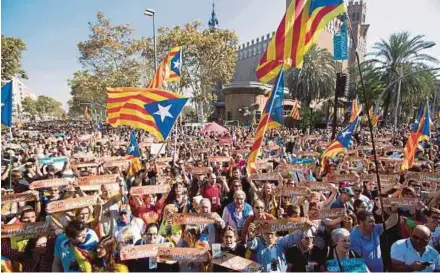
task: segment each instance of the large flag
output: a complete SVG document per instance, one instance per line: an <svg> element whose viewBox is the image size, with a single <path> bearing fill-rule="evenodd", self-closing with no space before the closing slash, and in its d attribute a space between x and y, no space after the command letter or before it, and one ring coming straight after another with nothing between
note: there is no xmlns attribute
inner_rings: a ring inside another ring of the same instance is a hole
<svg viewBox="0 0 440 273"><path fill-rule="evenodd" d="M360 106L357 96L354 100L353 98L351 110L350 123L352 123L359 115L362 110L361 104Z"/></svg>
<svg viewBox="0 0 440 273"><path fill-rule="evenodd" d="M180 69L182 64L182 47L173 47L170 51L165 57L156 72L152 80L147 84L147 88L161 88L167 86L167 82L171 82L176 81L180 79L181 71Z"/></svg>
<svg viewBox="0 0 440 273"><path fill-rule="evenodd" d="M166 139L175 121L186 103L187 98L167 90L129 87L123 87L121 88L111 88L107 89L107 103L108 123L115 127L119 125L125 125L144 130L151 133L161 142Z"/></svg>
<svg viewBox="0 0 440 273"><path fill-rule="evenodd" d="M283 123L283 109L284 87L284 74L283 69L280 69L276 82L263 111L257 130L254 142L250 153L248 158L247 165L247 169L248 175L256 171L255 164L258 154L263 142L264 135L267 129L270 129L280 127Z"/></svg>
<svg viewBox="0 0 440 273"><path fill-rule="evenodd" d="M257 67L256 72L257 78L265 84L274 78L284 63L284 68L292 67L301 68L304 56L313 44L316 43L320 33L330 21L346 11L343 0L292 0L285 14L282 19L274 36L270 42Z"/></svg>
<svg viewBox="0 0 440 273"><path fill-rule="evenodd" d="M11 81L1 88L1 124L6 125L4 126L11 127L12 125L12 115L13 101L12 102L13 95L13 82Z"/></svg>
<svg viewBox="0 0 440 273"><path fill-rule="evenodd" d="M334 140L329 145L323 153L321 157L322 164L321 165L321 170L322 172L326 164L325 163L327 158L332 158L336 156L338 154L346 151L349 147L351 143L352 137L358 123L358 116L354 121L349 124L346 128L342 130Z"/></svg>
<svg viewBox="0 0 440 273"><path fill-rule="evenodd" d="M295 120L299 120L301 119L300 115L300 111L301 107L300 102L297 100L295 100L293 104L292 110L290 114L291 117Z"/></svg>
<svg viewBox="0 0 440 273"><path fill-rule="evenodd" d="M422 131L424 126L425 116L425 109L422 104L419 110L417 117L413 125L408 139L405 145L404 150L404 156L403 161L401 166L401 170L406 170L412 167L413 165L415 155L419 141L419 140L422 135Z"/></svg>
<svg viewBox="0 0 440 273"><path fill-rule="evenodd" d="M141 156L138 144L136 137L136 134L134 130L132 130L130 136L130 142L127 148L126 153L126 157L127 159L131 159L131 166L129 172L130 175L133 175L137 173L142 167L139 157Z"/></svg>
<svg viewBox="0 0 440 273"><path fill-rule="evenodd" d="M430 125L431 127L431 121L429 109L430 109L429 104L428 102L425 107L424 114L424 118L421 130L421 133L418 139L418 142L420 142L425 140L429 140L431 136L431 130Z"/></svg>
<svg viewBox="0 0 440 273"><path fill-rule="evenodd" d="M382 115L382 111L378 108L377 110L376 108L374 115L373 113L372 122L371 120L373 127L377 127L379 122Z"/></svg>

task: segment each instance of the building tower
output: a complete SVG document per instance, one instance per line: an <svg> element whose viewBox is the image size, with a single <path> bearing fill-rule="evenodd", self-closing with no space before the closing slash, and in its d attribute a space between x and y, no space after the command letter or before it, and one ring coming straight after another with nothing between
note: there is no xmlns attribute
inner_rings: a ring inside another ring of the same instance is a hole
<svg viewBox="0 0 440 273"><path fill-rule="evenodd" d="M213 7L210 20L209 19L208 25L210 30L213 31L217 29L218 29L218 20L215 11L215 5L214 0L213 0L212 7Z"/></svg>
<svg viewBox="0 0 440 273"><path fill-rule="evenodd" d="M362 0L356 1L350 0L348 6L348 15L350 19L352 28L354 41L356 42L357 48L357 52L359 53L360 61L362 62L367 52L367 33L370 25L365 23L366 21L366 2ZM350 40L349 57L349 65L353 65L356 61L356 56L354 53L353 44Z"/></svg>

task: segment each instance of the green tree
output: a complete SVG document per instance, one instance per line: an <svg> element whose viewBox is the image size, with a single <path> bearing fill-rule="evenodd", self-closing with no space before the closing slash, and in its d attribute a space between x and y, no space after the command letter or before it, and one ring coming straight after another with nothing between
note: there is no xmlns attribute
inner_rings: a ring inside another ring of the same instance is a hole
<svg viewBox="0 0 440 273"><path fill-rule="evenodd" d="M38 113L37 108L37 101L29 97L26 97L22 102L23 113L24 112L28 114L33 118L34 120Z"/></svg>
<svg viewBox="0 0 440 273"><path fill-rule="evenodd" d="M19 38L13 37L9 37L2 35L1 38L1 77L2 81L10 80L14 77L17 76L24 79L27 79L27 76L21 65L22 52L26 50L26 46L24 42Z"/></svg>
<svg viewBox="0 0 440 273"><path fill-rule="evenodd" d="M37 99L35 109L36 107L36 114L40 117L38 118L42 119L46 117L56 117L61 118L64 113L61 102L58 101L50 97L44 96L39 96Z"/></svg>
<svg viewBox="0 0 440 273"><path fill-rule="evenodd" d="M106 98L105 91L107 87L117 87L138 86L143 82L142 78L145 73L146 64L153 62L142 57L146 48L151 47L149 40L144 38L138 39L134 39L134 29L127 25L114 25L106 18L102 12L97 12L97 21L93 23L88 23L91 33L88 40L79 43L78 47L80 54L79 60L82 66L82 70L75 72L72 79L69 82L72 98L69 104L69 112L76 113L80 112L84 106L79 103L90 102L105 108L105 102Z"/></svg>
<svg viewBox="0 0 440 273"><path fill-rule="evenodd" d="M388 40L382 40L376 43L373 48L374 51L370 55L374 58L370 61L374 66L376 71L382 74L388 88L382 93L381 98L384 104L385 115L388 115L388 109L393 109L394 123L397 125L401 103L403 105L402 109L408 110L422 102L433 89L435 82L433 74L429 72L421 72L427 69L429 65L438 63L437 59L426 53L426 49L433 47L436 43L425 40L425 36L421 35L412 36L407 32L401 32L399 33L393 33ZM401 77L401 81L397 80Z"/></svg>
<svg viewBox="0 0 440 273"><path fill-rule="evenodd" d="M332 55L325 49L319 48L315 43L304 57L303 67L300 69L293 69L288 76L288 80L287 81L290 92L293 97L297 98L303 102L303 105L310 107L312 101L318 100L317 101L329 98L332 95L335 88L335 69Z"/></svg>

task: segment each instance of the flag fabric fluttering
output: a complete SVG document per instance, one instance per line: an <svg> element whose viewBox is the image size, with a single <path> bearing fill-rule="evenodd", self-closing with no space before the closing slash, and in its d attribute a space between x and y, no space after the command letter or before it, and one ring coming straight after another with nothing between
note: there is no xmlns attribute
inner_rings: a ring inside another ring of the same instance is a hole
<svg viewBox="0 0 440 273"><path fill-rule="evenodd" d="M4 85L1 89L1 124L6 125L4 126L10 127L12 126L13 98L13 81L11 81Z"/></svg>
<svg viewBox="0 0 440 273"><path fill-rule="evenodd" d="M170 51L165 57L156 72L152 80L147 84L146 88L158 88L167 87L167 82L171 82L176 81L180 79L181 72L182 58L182 47L173 47Z"/></svg>
<svg viewBox="0 0 440 273"><path fill-rule="evenodd" d="M348 122L352 123L359 115L362 110L362 106L360 105L357 96L352 102L351 112L350 121Z"/></svg>
<svg viewBox="0 0 440 273"><path fill-rule="evenodd" d="M283 17L274 36L268 45L266 50L257 66L256 73L258 79L262 82L266 83L275 78L280 68L284 66L284 70L290 67L301 68L303 63L303 57L314 43L316 43L320 33L329 22L346 11L346 8L343 0L292 0Z"/></svg>
<svg viewBox="0 0 440 273"><path fill-rule="evenodd" d="M86 120L90 120L89 109L88 111L88 106L86 105L84 112L84 119Z"/></svg>
<svg viewBox="0 0 440 273"><path fill-rule="evenodd" d="M263 142L264 136L267 129L271 129L279 127L283 124L283 110L284 88L284 74L283 69L280 69L273 89L267 101L262 114L259 124L257 128L255 139L250 152L247 162L247 170L248 174L254 173L256 169L255 163Z"/></svg>
<svg viewBox="0 0 440 273"><path fill-rule="evenodd" d="M125 125L145 130L155 136L157 140L162 141L166 139L170 132L175 121L182 110L188 98L170 91L158 89L139 88L131 87L123 87L121 88L111 88L107 89L107 103L108 123L114 127L121 125Z"/></svg>
<svg viewBox="0 0 440 273"><path fill-rule="evenodd" d="M291 117L295 120L299 120L301 119L300 115L300 111L301 107L300 102L297 100L296 99L293 103L292 112L291 110L290 117Z"/></svg>
<svg viewBox="0 0 440 273"><path fill-rule="evenodd" d="M321 172L323 171L326 165L325 163L326 163L327 158L332 158L336 156L338 154L347 151L351 143L352 137L353 134L356 129L359 119L357 116L348 126L341 131L338 135L329 145L326 149L321 156Z"/></svg>
<svg viewBox="0 0 440 273"><path fill-rule="evenodd" d="M132 175L137 173L142 167L142 165L140 161L140 156L141 156L138 144L136 137L136 132L132 129L130 136L130 142L127 148L125 158L131 160L131 166L129 171L129 175Z"/></svg>
<svg viewBox="0 0 440 273"><path fill-rule="evenodd" d="M376 109L374 114L373 114L371 122L372 122L373 127L377 127L379 122L382 115L382 111L380 109Z"/></svg>
<svg viewBox="0 0 440 273"><path fill-rule="evenodd" d="M401 167L401 171L407 170L413 166L415 156L419 141L421 138L423 133L422 132L424 126L425 120L425 115L429 113L426 113L425 108L422 104L418 112L417 117L414 122L411 129L410 134L404 148L404 155Z"/></svg>
<svg viewBox="0 0 440 273"><path fill-rule="evenodd" d="M422 126L421 133L418 139L418 142L421 142L425 140L429 140L431 136L431 127L430 129L431 123L431 119L429 109L430 109L429 102L428 102L425 107L424 114L424 118Z"/></svg>

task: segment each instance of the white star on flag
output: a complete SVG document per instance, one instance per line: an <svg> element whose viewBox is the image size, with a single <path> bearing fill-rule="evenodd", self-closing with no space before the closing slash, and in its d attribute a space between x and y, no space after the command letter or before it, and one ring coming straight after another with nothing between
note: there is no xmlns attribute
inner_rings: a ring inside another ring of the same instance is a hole
<svg viewBox="0 0 440 273"><path fill-rule="evenodd" d="M153 114L155 115L159 115L161 118L161 122L163 122L167 116L168 117L172 118L174 117L170 114L169 109L171 108L171 104L167 106L163 107L162 105L158 104L158 111Z"/></svg>
<svg viewBox="0 0 440 273"><path fill-rule="evenodd" d="M173 63L175 69L176 67L178 69L180 67L180 63L179 59L177 60Z"/></svg>
<svg viewBox="0 0 440 273"><path fill-rule="evenodd" d="M135 148L134 145L131 145L129 148L130 153L131 152L134 152Z"/></svg>
<svg viewBox="0 0 440 273"><path fill-rule="evenodd" d="M349 134L352 132L348 131L345 131L347 132L343 132L342 135L344 138Z"/></svg>

